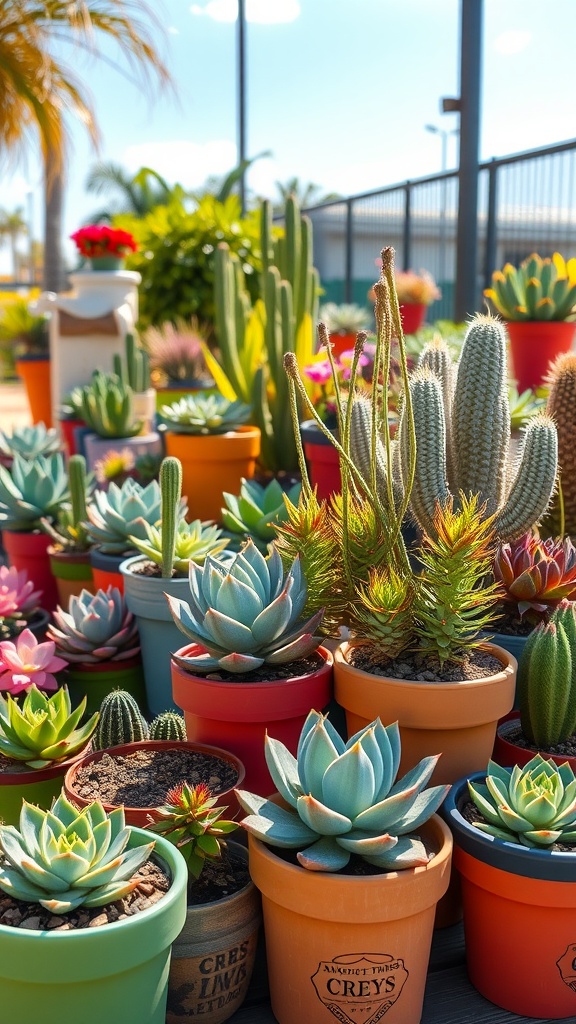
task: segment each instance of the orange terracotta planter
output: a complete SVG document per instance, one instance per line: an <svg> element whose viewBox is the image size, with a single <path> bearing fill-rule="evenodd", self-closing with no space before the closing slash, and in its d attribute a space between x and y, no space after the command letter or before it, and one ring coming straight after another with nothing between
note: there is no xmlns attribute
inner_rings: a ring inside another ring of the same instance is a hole
<svg viewBox="0 0 576 1024"><path fill-rule="evenodd" d="M165 434L166 455L178 458L182 465L182 493L188 498L188 520L220 520L223 501L222 495L224 491L234 494L239 493L242 478L250 478L254 475L256 464L260 451L260 429L252 426L241 426L236 430L223 434L202 436L187 434L180 434L167 430Z"/></svg>
<svg viewBox="0 0 576 1024"><path fill-rule="evenodd" d="M517 381L517 388L520 393L529 388L535 388L542 384L551 363L560 354L569 351L572 346L576 326L575 322L557 321L527 321L523 322L507 322L506 327L508 332L513 375Z"/></svg>
<svg viewBox="0 0 576 1024"><path fill-rule="evenodd" d="M24 382L33 423L44 422L47 427L52 427L51 385L50 368L50 359L31 357L16 360L16 371Z"/></svg>
<svg viewBox="0 0 576 1024"><path fill-rule="evenodd" d="M289 863L249 835L250 865L251 876L262 894L272 1012L280 1024L334 1024L335 1020L364 1022L385 1020L387 1024L418 1024L421 1016L436 904L448 886L452 843L448 827L435 815L420 831L438 851L426 867L366 876L357 876L309 871Z"/></svg>
<svg viewBox="0 0 576 1024"><path fill-rule="evenodd" d="M351 646L345 643L336 650L334 666L335 696L346 712L348 734L352 735L379 716L385 725L398 720L402 747L399 775L403 774L425 756L443 753L432 777L433 784L451 784L464 775L484 769L492 753L498 720L510 711L514 702L517 662L506 650L492 644L482 646L502 663L502 671L493 676L471 681L451 683L426 683L375 675L352 667L345 658Z"/></svg>

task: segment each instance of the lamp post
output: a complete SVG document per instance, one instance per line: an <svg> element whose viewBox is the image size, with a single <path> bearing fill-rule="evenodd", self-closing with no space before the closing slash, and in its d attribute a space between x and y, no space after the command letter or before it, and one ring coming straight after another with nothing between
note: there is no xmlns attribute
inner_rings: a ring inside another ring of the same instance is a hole
<svg viewBox="0 0 576 1024"><path fill-rule="evenodd" d="M447 217L447 181L445 177L441 184L441 200L439 234L439 247L438 278L439 284L444 284L446 275ZM432 124L423 125L426 131L441 136L441 173L445 173L447 169L448 139L450 135L458 134L459 129L444 129Z"/></svg>
<svg viewBox="0 0 576 1024"><path fill-rule="evenodd" d="M237 31L237 58L238 92L237 140L238 162L242 168L239 183L242 216L245 212L246 202L246 192L244 162L246 158L246 55L246 23L245 0L238 0Z"/></svg>

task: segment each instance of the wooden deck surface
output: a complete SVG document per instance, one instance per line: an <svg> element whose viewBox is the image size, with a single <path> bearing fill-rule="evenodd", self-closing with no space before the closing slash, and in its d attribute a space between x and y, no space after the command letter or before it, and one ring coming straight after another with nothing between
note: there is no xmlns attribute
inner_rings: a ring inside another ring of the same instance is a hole
<svg viewBox="0 0 576 1024"><path fill-rule="evenodd" d="M461 924L435 931L433 943L421 1024L544 1024L544 1019L521 1016L505 1011L484 999L473 987L468 980L465 963L463 930ZM261 941L255 970L247 997L242 1007L229 1020L231 1024L275 1024L276 1020L270 1006L266 973L264 945ZM576 1015L564 1019L565 1023L576 1024ZM317 1022L303 1020L300 1024L317 1024Z"/></svg>

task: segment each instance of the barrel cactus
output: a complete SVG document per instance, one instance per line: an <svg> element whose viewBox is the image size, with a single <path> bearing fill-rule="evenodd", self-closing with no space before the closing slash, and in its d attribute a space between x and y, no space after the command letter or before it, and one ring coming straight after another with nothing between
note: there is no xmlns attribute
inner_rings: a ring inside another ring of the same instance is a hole
<svg viewBox="0 0 576 1024"><path fill-rule="evenodd" d="M250 540L230 564L208 556L202 568L190 562L190 604L166 595L175 623L188 639L204 648L201 652L187 656L173 656L179 666L193 673L211 672L219 668L236 673L248 672L265 664L286 664L305 657L317 648L321 638L313 633L323 617L322 609L304 622L301 618L306 601L307 589L298 558L285 575L280 556L274 549L266 559Z"/></svg>
<svg viewBox="0 0 576 1024"><path fill-rule="evenodd" d="M149 737L151 740L172 741L186 741L187 737L185 721L183 717L175 712L167 711L157 716L151 723L149 729Z"/></svg>
<svg viewBox="0 0 576 1024"><path fill-rule="evenodd" d="M115 690L105 696L100 707L99 718L92 742L94 749L100 750L128 743L141 741L149 738L148 726L134 697L126 691Z"/></svg>
<svg viewBox="0 0 576 1024"><path fill-rule="evenodd" d="M424 791L440 755L425 758L396 783L401 751L398 723L384 727L379 718L354 735L345 743L326 718L312 710L302 728L296 759L281 742L266 736L265 751L269 771L280 794L289 806L287 810L268 800L242 790L235 790L239 802L248 815L241 823L247 831L271 846L298 850L297 860L305 868L318 871L337 871L345 868L353 853L374 866L387 870L397 870L425 865L432 856L415 832L439 807L448 791L449 786L437 786Z"/></svg>
<svg viewBox="0 0 576 1024"><path fill-rule="evenodd" d="M100 589L94 595L85 589L70 598L67 612L59 606L53 614L54 622L47 627L47 638L55 642L57 653L71 662L95 664L104 661L124 661L137 655L140 650L137 621L127 607L119 589L109 586L106 591Z"/></svg>

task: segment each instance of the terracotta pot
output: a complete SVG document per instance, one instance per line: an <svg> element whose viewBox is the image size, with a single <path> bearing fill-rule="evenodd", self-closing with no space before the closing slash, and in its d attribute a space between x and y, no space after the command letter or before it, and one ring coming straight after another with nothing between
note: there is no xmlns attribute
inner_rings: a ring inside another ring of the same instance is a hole
<svg viewBox="0 0 576 1024"><path fill-rule="evenodd" d="M467 779L462 779L448 795L442 812L454 833L454 863L461 875L468 974L472 983L485 998L512 1013L541 1019L576 1018L576 948L574 924L576 919L576 854L528 848L487 835L466 821L460 810L468 798ZM477 772L472 781L484 782L485 774ZM536 942L538 949L536 963L533 956Z"/></svg>
<svg viewBox="0 0 576 1024"><path fill-rule="evenodd" d="M510 714L498 725L492 757L495 762L505 767L516 765L521 767L525 765L539 752L544 757L552 760L559 765L568 762L576 774L576 756L572 756L551 753L543 748L538 751L518 746L509 735L516 732L520 724L520 713L516 711Z"/></svg>
<svg viewBox="0 0 576 1024"><path fill-rule="evenodd" d="M221 1024L232 1016L241 1006L246 996L254 965L261 914L260 896L253 882L249 881L246 886L234 894L212 902L188 907L185 926L173 945L169 979L166 1024L180 1024L184 1017L201 1017L204 1024ZM249 858L247 850L234 841L227 841L227 847L245 864Z"/></svg>
<svg viewBox="0 0 576 1024"><path fill-rule="evenodd" d="M28 402L33 423L44 422L47 427L52 427L51 385L50 368L50 358L41 356L28 356L16 360L15 366L17 374L23 379L25 386Z"/></svg>
<svg viewBox="0 0 576 1024"><path fill-rule="evenodd" d="M52 574L48 549L51 544L50 536L41 532L12 531L5 528L2 532L3 544L10 564L20 570L24 569L36 588L42 591L41 606L51 613L55 609L58 603L58 592L56 582Z"/></svg>
<svg viewBox="0 0 576 1024"><path fill-rule="evenodd" d="M510 342L510 350L513 375L516 379L519 393L529 388L534 389L542 384L551 363L560 353L568 352L572 346L576 326L575 322L559 321L536 321L516 322L509 321L506 325Z"/></svg>
<svg viewBox="0 0 576 1024"><path fill-rule="evenodd" d="M52 801L61 791L66 773L75 763L83 758L86 748L74 756L41 769L29 769L24 771L0 772L0 820L5 824L18 825L23 798L45 809L50 808Z"/></svg>
<svg viewBox="0 0 576 1024"><path fill-rule="evenodd" d="M84 588L94 594L94 584L89 552L72 553L57 549L51 545L48 550L51 571L56 583L59 604L67 612L70 596L79 596Z"/></svg>
<svg viewBox="0 0 576 1024"><path fill-rule="evenodd" d="M235 494L240 492L242 478L250 478L254 475L257 458L260 452L260 430L253 426L240 426L237 430L218 435L201 436L175 433L168 429L165 434L166 455L178 457L182 465L182 492L188 499L188 520L220 520L223 502L222 495L224 491Z"/></svg>
<svg viewBox="0 0 576 1024"><path fill-rule="evenodd" d="M400 303L400 311L404 334L413 334L422 327L426 317L427 306L422 303Z"/></svg>
<svg viewBox="0 0 576 1024"><path fill-rule="evenodd" d="M303 422L300 426L300 431L312 486L317 488L317 495L320 500L329 498L332 493L339 493L341 489L341 478L339 457L337 451L313 420Z"/></svg>
<svg viewBox="0 0 576 1024"><path fill-rule="evenodd" d="M124 592L124 578L119 568L122 562L126 560L129 556L126 552L120 555L103 553L97 546L90 550L89 554L93 577L94 592L100 589L106 590L111 585L118 588L123 595Z"/></svg>
<svg viewBox="0 0 576 1024"><path fill-rule="evenodd" d="M448 887L452 843L449 830L436 814L420 831L437 851L426 867L366 876L308 871L282 859L253 837L249 837L251 875L262 894L272 1012L280 1024L332 1024L336 1021L379 1021L385 1014L386 1024L420 1024L436 904Z"/></svg>
<svg viewBox="0 0 576 1024"><path fill-rule="evenodd" d="M145 740L133 743L117 745L107 750L93 751L72 764L64 777L64 789L68 798L81 807L87 806L94 798L86 799L78 794L75 787L78 770L100 760L106 754L112 756L116 755L125 756L138 750L157 750L182 749L204 753L216 757L230 765L237 772L237 781L228 789L221 791L218 795L219 804L228 805L227 817L233 818L239 809L234 793L234 787L242 787L245 774L244 766L240 760L228 751L215 746L187 741L177 741ZM148 822L148 816L156 817L154 807L134 807L124 806L126 824L144 828ZM102 802L106 811L112 811L116 805Z"/></svg>
<svg viewBox="0 0 576 1024"><path fill-rule="evenodd" d="M139 655L124 661L103 661L95 664L85 663L69 663L65 677L73 707L77 706L86 695L87 701L85 719L100 710L100 706L105 696L116 689L127 690L135 699L144 715L147 710L142 661Z"/></svg>
<svg viewBox="0 0 576 1024"><path fill-rule="evenodd" d="M398 720L402 747L399 775L403 774L425 756L443 753L432 778L434 784L452 783L465 774L485 768L493 748L498 719L508 713L513 705L517 664L515 659L507 652L493 644L483 644L482 649L496 657L502 663L502 671L491 677L452 683L429 683L384 677L353 668L346 660L351 644L344 643L336 650L334 662L335 698L346 710L348 734L352 735L379 716L385 725Z"/></svg>
<svg viewBox="0 0 576 1024"><path fill-rule="evenodd" d="M275 789L267 767L264 754L264 741L266 730L273 737L282 741L295 755L301 730L307 715L311 709L321 710L328 704L332 691L332 653L321 646L319 652L325 660L320 668L311 674L290 679L257 682L253 683L220 681L190 674L171 661L173 699L184 712L188 739L196 742L217 744L234 752L244 763L246 770L245 789L266 796ZM176 654L184 656L203 650L195 644L179 649Z"/></svg>

